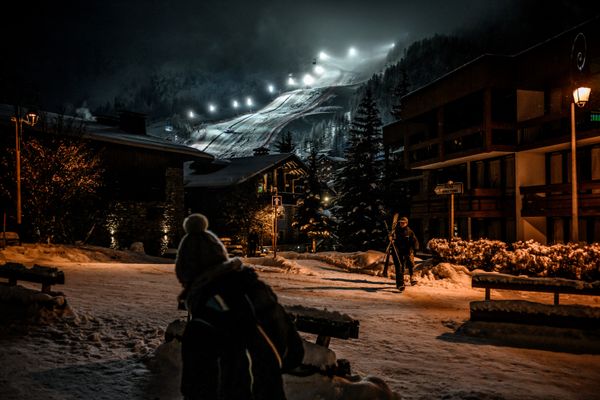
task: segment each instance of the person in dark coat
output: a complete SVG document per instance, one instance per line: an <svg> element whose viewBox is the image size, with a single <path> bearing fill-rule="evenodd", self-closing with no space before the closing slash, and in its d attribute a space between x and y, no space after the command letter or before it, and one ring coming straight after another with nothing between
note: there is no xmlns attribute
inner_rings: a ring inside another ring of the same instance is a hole
<svg viewBox="0 0 600 400"><path fill-rule="evenodd" d="M397 288L402 292L405 286L404 281L405 268L408 268L409 272L411 285L415 283L413 279L414 261L414 254L419 248L419 243L413 231L408 226L408 218L403 217L398 220L398 227L396 228L394 241L398 254L394 251L392 251L393 262L395 266L396 284Z"/></svg>
<svg viewBox="0 0 600 400"><path fill-rule="evenodd" d="M302 341L291 320L268 285L261 281L252 268L243 265L239 259L228 259L226 253L209 238L203 237L208 224L203 222L204 217L191 216L183 223L187 233L179 247L176 265L177 277L184 287L183 297L190 315L182 340L182 372L181 391L185 399L247 400L286 400L281 374L301 364L304 353ZM191 217L201 222L189 224ZM204 228L199 232L195 228Z"/></svg>

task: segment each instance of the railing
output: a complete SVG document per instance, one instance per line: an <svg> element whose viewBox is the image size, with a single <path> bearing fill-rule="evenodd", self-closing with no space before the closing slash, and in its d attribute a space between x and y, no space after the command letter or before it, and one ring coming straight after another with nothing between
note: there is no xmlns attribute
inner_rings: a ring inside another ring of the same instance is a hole
<svg viewBox="0 0 600 400"><path fill-rule="evenodd" d="M562 216L567 217L571 215L571 183L565 183L563 184L554 184L546 185L526 186L519 188L523 197L522 210L522 216ZM581 182L578 187L579 213L580 216L600 216L600 180L589 181Z"/></svg>
<svg viewBox="0 0 600 400"><path fill-rule="evenodd" d="M465 194L455 196L455 215L459 217L488 218L509 217L514 215L514 207L515 201L514 194L503 193L502 189L496 188L476 188L466 191ZM422 195L413 197L411 211L411 215L446 215L448 212L448 196L426 196Z"/></svg>

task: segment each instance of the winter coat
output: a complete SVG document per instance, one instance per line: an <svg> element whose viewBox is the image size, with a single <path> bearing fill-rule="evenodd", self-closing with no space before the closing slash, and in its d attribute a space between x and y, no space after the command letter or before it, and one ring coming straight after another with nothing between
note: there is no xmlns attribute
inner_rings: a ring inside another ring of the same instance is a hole
<svg viewBox="0 0 600 400"><path fill-rule="evenodd" d="M182 393L188 398L230 400L254 399L285 400L281 374L294 368L301 363L304 351L301 339L288 315L278 302L275 294L268 285L261 281L251 268L243 266L237 258L214 268L197 278L191 286L188 298L188 306L192 317L185 330L182 351L183 362Z"/></svg>
<svg viewBox="0 0 600 400"><path fill-rule="evenodd" d="M407 226L403 228L401 227L396 230L395 237L395 243L398 250L399 254L406 255L413 253L419 249L419 243L413 231Z"/></svg>

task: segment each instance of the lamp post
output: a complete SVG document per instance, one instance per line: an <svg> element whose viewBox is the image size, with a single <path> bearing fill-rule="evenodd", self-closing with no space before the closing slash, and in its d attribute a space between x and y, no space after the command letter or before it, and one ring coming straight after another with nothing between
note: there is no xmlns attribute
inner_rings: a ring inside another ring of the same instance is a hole
<svg viewBox="0 0 600 400"><path fill-rule="evenodd" d="M34 126L37 122L40 116L33 112L28 112L24 118L21 116L20 107L17 106L15 116L11 118L11 121L15 123L15 141L16 163L16 175L17 197L17 224L18 233L21 234L22 212L21 185L21 174L20 139L22 135L22 124L24 123L30 126Z"/></svg>
<svg viewBox="0 0 600 400"><path fill-rule="evenodd" d="M584 107L588 101L591 91L591 89L587 87L579 87L573 91L573 100L570 105L571 123L571 174L572 208L571 217L572 221L571 226L571 241L576 243L579 241L578 212L578 191L577 176L576 147L576 130L575 107L575 103L579 107Z"/></svg>
<svg viewBox="0 0 600 400"><path fill-rule="evenodd" d="M282 196L277 193L276 187L273 197L272 195L273 217L273 234L272 239L273 257L275 260L277 253L277 247L278 225L278 214L279 208L282 204Z"/></svg>

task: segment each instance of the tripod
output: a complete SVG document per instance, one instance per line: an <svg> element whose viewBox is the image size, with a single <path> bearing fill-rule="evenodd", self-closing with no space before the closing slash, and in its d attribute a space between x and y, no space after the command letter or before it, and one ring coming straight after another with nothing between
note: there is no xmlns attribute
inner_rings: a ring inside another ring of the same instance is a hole
<svg viewBox="0 0 600 400"><path fill-rule="evenodd" d="M395 243L395 232L398 221L399 214L395 213L393 217L391 229L388 227L387 222L384 222L388 231L388 244L386 250L385 256L384 267L382 274L383 277L388 277L388 272L389 258L393 251L397 259L399 259L399 255Z"/></svg>

